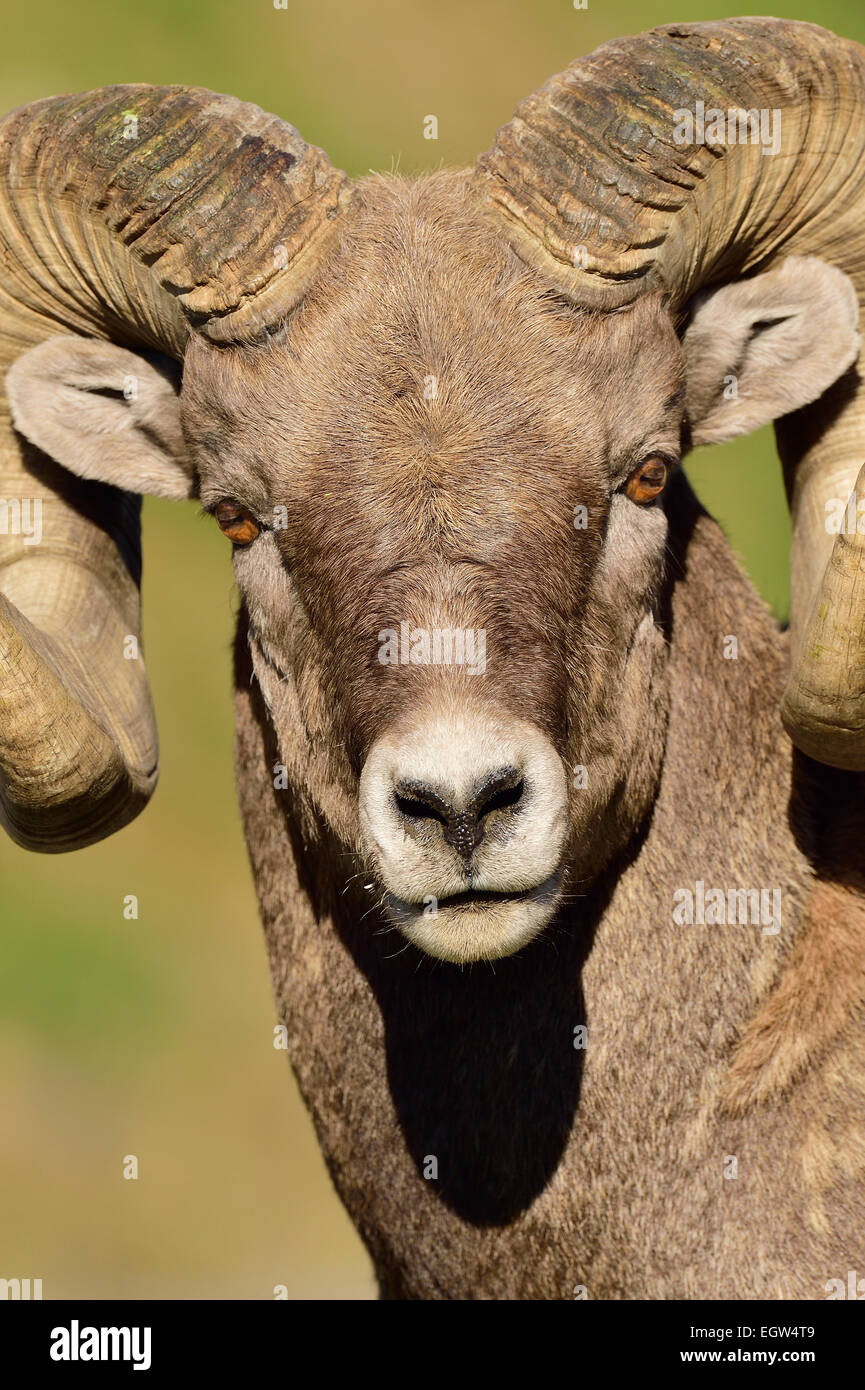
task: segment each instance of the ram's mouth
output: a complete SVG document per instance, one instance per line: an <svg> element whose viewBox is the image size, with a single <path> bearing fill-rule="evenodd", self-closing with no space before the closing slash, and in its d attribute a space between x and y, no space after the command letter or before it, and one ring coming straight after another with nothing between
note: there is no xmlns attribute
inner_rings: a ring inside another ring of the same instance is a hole
<svg viewBox="0 0 865 1390"><path fill-rule="evenodd" d="M517 902L527 899L537 892L537 887L520 891L470 890L438 900L438 910L486 908L490 906Z"/></svg>
<svg viewBox="0 0 865 1390"><path fill-rule="evenodd" d="M561 875L557 872L541 883L524 890L470 890L438 899L429 894L423 902L407 902L390 893L385 894L384 905L392 921L407 938L428 954L440 959L462 963L476 960L501 958L519 950L544 928L557 907L561 891Z"/></svg>

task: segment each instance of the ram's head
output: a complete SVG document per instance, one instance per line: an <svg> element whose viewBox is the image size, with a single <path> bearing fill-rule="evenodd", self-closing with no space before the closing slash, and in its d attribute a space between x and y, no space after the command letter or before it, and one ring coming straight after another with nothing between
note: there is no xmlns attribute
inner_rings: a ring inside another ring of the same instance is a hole
<svg viewBox="0 0 865 1390"><path fill-rule="evenodd" d="M810 26L737 21L664 30L606 46L530 97L472 173L443 173L413 182L373 177L353 187L283 122L229 99L192 89L120 88L30 106L5 120L0 181L2 350L12 422L1 441L0 490L13 525L0 538L0 789L4 825L25 846L66 850L112 832L140 810L156 781L156 742L138 637L138 493L199 498L232 543L255 672L274 723L287 789L310 827L321 817L382 887L386 909L409 937L434 955L460 960L508 954L541 930L570 879L591 877L626 840L653 800L664 753L668 637L662 622L669 516L683 447L728 438L808 406L779 436L794 514L793 663L783 714L791 737L809 755L840 767L865 768L865 607L857 535L827 533L825 503L854 488L864 415L856 363L865 242L865 142L848 134L865 112L865 66L857 49ZM745 135L744 143L680 141L684 117L709 95ZM767 153L742 111L779 115L778 151ZM40 543L22 519L42 503Z"/></svg>

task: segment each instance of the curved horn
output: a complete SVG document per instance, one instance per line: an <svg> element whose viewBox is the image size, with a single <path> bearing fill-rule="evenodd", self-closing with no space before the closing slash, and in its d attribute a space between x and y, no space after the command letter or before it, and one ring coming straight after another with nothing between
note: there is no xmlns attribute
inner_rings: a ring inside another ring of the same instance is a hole
<svg viewBox="0 0 865 1390"><path fill-rule="evenodd" d="M816 254L849 274L861 308L865 294L865 49L813 25L766 19L739 19L716 23L669 26L604 45L557 76L524 102L475 169L488 206L523 259L549 277L578 304L618 309L650 289L663 289L678 312L700 287L765 269L786 255ZM861 550L826 532L826 503L849 496L861 465L865 427L865 356L822 400L775 428L793 514L791 625L793 660L781 715L794 742L812 757L835 766L865 770L865 567L851 561ZM780 112L781 145L773 156L756 143L679 143L684 112L697 116L698 103L727 112Z"/></svg>
<svg viewBox="0 0 865 1390"><path fill-rule="evenodd" d="M247 104L200 89L135 85L46 100L13 112L0 123L0 384L16 356L47 338L68 331L182 357L191 329L217 342L249 340L269 331L296 303L335 233L334 222L347 196L348 180L288 124ZM156 783L157 745L147 679L136 649L140 638L140 544L138 499L106 486L77 480L28 445L12 428L5 392L0 389L0 823L25 847L58 852L90 843L118 829L141 810Z"/></svg>

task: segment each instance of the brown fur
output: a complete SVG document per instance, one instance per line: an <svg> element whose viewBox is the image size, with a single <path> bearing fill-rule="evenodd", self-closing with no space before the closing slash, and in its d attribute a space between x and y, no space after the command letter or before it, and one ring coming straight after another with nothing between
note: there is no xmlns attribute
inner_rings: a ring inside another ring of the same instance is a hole
<svg viewBox="0 0 865 1390"><path fill-rule="evenodd" d="M834 1048L843 1032L860 1026L865 1003L865 925L860 897L836 884L817 883L808 900L805 916L792 956L771 993L746 1026L724 1083L724 1100L732 1113L741 1113L785 1093L801 1073Z"/></svg>

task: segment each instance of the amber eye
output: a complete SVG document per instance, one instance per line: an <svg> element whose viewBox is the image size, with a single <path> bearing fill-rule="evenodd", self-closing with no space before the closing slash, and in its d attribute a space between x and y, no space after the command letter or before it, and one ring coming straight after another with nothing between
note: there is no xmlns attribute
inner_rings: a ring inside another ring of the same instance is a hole
<svg viewBox="0 0 865 1390"><path fill-rule="evenodd" d="M632 473L627 481L625 490L628 497L637 504L644 504L651 501L661 493L666 483L670 467L665 460L657 456L653 456L642 462Z"/></svg>
<svg viewBox="0 0 865 1390"><path fill-rule="evenodd" d="M256 539L259 534L260 526L251 513L234 499L228 498L220 501L214 509L214 514L223 533L230 538L235 545L246 546Z"/></svg>

